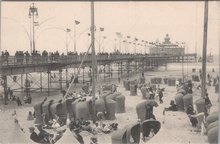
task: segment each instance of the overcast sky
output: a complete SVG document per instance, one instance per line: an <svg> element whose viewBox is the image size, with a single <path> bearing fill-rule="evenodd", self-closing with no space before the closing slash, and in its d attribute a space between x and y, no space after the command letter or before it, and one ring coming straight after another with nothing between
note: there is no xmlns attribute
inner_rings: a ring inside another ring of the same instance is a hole
<svg viewBox="0 0 220 144"><path fill-rule="evenodd" d="M159 40L160 42L164 41L164 38L167 33L170 35L172 42L186 42L187 46L186 52L193 53L196 51L196 42L197 44L197 52L202 53L203 26L204 12L204 2L190 2L184 1L186 2L95 2L95 24L97 28L102 27L105 29L101 34L101 36L108 36L104 43L100 43L104 46L105 51L111 51L115 48L114 39L117 38L115 32L121 32L124 37L131 36L132 41L136 36L139 40L154 41ZM86 51L89 44L89 38L87 34L89 31L91 15L90 14L90 2L36 2L35 4L38 8L39 15L37 21L43 24L36 28L36 50L43 51L43 50L52 51L66 52L66 33L62 29L71 28L71 34L73 38L74 20L80 21L80 24L76 27L77 35L77 51L79 52ZM14 53L17 50L30 51L30 41L28 35L30 32L30 20L28 16L29 6L32 4L28 2L2 2L1 22L2 31L1 35L2 41L1 45L3 52L6 48L10 53ZM219 53L220 26L220 2L215 1L213 2L209 2L209 13L208 36L208 53L217 54ZM68 35L69 45L68 50L73 52L73 39ZM96 31L96 43L99 39L99 33ZM128 48L130 52L134 49L130 46ZM96 51L98 51L98 44L96 44ZM124 50L124 45L122 45L122 50ZM46 22L42 23L44 20L48 20Z"/></svg>

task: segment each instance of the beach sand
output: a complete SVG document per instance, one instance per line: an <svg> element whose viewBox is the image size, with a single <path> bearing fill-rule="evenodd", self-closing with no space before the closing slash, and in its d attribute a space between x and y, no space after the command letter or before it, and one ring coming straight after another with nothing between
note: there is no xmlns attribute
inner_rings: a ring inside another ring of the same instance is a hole
<svg viewBox="0 0 220 144"><path fill-rule="evenodd" d="M157 108L154 108L154 113L156 117L161 123L161 128L157 135L150 140L146 142L140 141L140 143L198 143L203 144L208 143L207 136L202 136L199 132L195 132L196 129L192 127L188 117L185 112L167 112L164 117L163 112L164 107L168 107L170 102L174 97L176 93L176 89L177 88L163 84L159 86L165 88L164 97L163 96L164 103L160 104ZM37 94L34 96L32 96L33 101L32 105L26 104L23 106L19 107L14 104L10 103L6 106L1 103L0 108L0 121L1 125L0 130L0 143L8 143L9 139L12 139L11 135L14 127L13 119L12 114L15 108L17 112L17 117L19 121L21 126L24 130L24 134L27 138L30 135L28 129L31 126L33 126L33 121L27 121L27 115L29 111L33 111L33 105L38 102L43 100L46 95L48 94ZM122 85L123 82L122 79L120 85L116 80L115 83L119 86L117 90L123 94L126 97L125 102L126 113L116 114L116 120L110 121L105 121L105 123L112 122L116 122L119 124L118 128L120 129L127 125L137 121L136 106L139 102L143 101L141 97L142 97L140 90L138 90L137 96L130 96L130 91L125 91ZM145 73L145 78L148 83L151 77L169 77L169 76L181 78L181 71L177 70L165 71L161 70L156 72L149 72ZM214 86L207 86L208 91L210 99L213 105L210 112L218 111L218 95L214 91ZM98 143L103 144L107 144L111 143L111 134L98 134ZM84 136L84 140L86 144L90 142L91 133L83 132L80 135ZM194 88L193 101L197 100L200 96L200 91ZM61 99L62 95L59 93L53 93L55 94L47 98L51 99ZM209 74L217 75L217 71L214 73ZM132 79L136 78L134 77Z"/></svg>

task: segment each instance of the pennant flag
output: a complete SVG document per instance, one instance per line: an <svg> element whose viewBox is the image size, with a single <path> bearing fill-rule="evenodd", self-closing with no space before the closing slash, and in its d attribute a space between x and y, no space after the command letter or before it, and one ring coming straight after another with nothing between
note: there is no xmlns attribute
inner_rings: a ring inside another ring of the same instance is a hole
<svg viewBox="0 0 220 144"><path fill-rule="evenodd" d="M100 31L104 31L104 28L100 27Z"/></svg>
<svg viewBox="0 0 220 144"><path fill-rule="evenodd" d="M34 22L34 26L39 26L39 23L38 22Z"/></svg>
<svg viewBox="0 0 220 144"><path fill-rule="evenodd" d="M66 32L70 32L72 30L68 28L67 27Z"/></svg>
<svg viewBox="0 0 220 144"><path fill-rule="evenodd" d="M76 25L80 24L80 22L76 20L75 19L75 23Z"/></svg>

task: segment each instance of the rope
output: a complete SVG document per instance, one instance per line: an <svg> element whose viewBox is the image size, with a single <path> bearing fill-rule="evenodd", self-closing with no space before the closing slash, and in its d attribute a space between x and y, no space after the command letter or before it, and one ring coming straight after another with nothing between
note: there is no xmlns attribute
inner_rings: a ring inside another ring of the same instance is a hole
<svg viewBox="0 0 220 144"><path fill-rule="evenodd" d="M92 44L91 43L87 51L84 55L82 60L77 70L76 76L75 74L74 77L69 86L67 90L65 95L63 96L66 97L69 92L71 87L73 84L73 83L78 75L79 75L80 71L80 67L81 68L87 54L88 54Z"/></svg>

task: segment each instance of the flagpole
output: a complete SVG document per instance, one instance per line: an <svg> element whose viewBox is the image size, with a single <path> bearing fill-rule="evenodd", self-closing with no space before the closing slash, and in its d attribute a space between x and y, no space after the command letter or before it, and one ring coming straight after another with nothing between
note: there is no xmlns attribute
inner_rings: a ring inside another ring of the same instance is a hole
<svg viewBox="0 0 220 144"><path fill-rule="evenodd" d="M74 20L74 51L76 54L76 22Z"/></svg>
<svg viewBox="0 0 220 144"><path fill-rule="evenodd" d="M96 69L95 64L95 39L94 26L95 28L94 19L94 1L92 0L91 3L91 38L92 54L92 100L93 110L93 114L95 114L95 67ZM92 116L93 120L95 120L95 116L94 115Z"/></svg>
<svg viewBox="0 0 220 144"><path fill-rule="evenodd" d="M101 49L100 45L101 47L101 29L99 29L99 54L101 52L100 47Z"/></svg>
<svg viewBox="0 0 220 144"><path fill-rule="evenodd" d="M120 53L122 53L121 48L121 38L119 38L119 45Z"/></svg>
<svg viewBox="0 0 220 144"><path fill-rule="evenodd" d="M208 23L208 1L205 1L204 14L204 24L203 39L203 51L202 66L202 87L201 96L204 97L205 97L206 93L206 60L207 44L207 39Z"/></svg>
<svg viewBox="0 0 220 144"><path fill-rule="evenodd" d="M66 52L68 56L68 38L67 33L68 35L68 29L66 29Z"/></svg>

